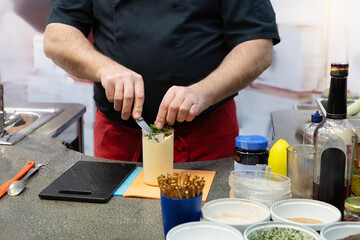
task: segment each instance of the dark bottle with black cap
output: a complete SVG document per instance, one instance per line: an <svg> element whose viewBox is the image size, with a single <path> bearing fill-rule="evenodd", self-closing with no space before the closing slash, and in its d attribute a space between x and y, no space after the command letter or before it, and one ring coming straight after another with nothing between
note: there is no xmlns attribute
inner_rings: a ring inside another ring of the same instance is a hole
<svg viewBox="0 0 360 240"><path fill-rule="evenodd" d="M350 196L351 186L352 167L355 155L355 145L357 142L356 132L351 124L347 119L347 88L348 64L331 64L331 78L330 89L326 112L326 116L325 120L321 122L315 130L314 135L315 156L314 163L314 177L313 198L319 200L335 205L342 213L345 199Z"/></svg>

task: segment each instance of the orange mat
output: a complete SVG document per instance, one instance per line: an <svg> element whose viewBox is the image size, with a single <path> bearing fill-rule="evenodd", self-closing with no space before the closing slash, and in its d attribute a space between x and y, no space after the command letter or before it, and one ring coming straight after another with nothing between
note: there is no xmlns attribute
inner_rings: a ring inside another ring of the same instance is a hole
<svg viewBox="0 0 360 240"><path fill-rule="evenodd" d="M143 179L143 170L141 170L141 171L130 186L128 188L123 196L126 197L138 197L147 198L160 199L160 191L159 187L146 185ZM173 173L182 173L183 176L186 172L187 173L191 174L192 178L195 174L196 175L200 177L204 177L205 181L205 185L203 190L203 194L202 201L205 202L209 193L214 177L216 172L214 171L191 170L174 169Z"/></svg>

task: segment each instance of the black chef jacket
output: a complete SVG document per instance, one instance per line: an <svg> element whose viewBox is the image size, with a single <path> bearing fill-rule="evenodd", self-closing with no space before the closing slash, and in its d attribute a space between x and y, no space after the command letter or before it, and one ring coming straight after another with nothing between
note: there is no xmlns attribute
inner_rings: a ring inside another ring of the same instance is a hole
<svg viewBox="0 0 360 240"><path fill-rule="evenodd" d="M95 48L107 56L143 76L145 91L145 99L142 116L150 123L155 121L159 105L167 90L173 85L182 86L188 86L203 79L217 67L233 47L242 42L254 39L273 39L274 45L280 41L275 20L275 14L269 0L111 0L54 0L47 23L61 23L68 24L77 28L87 37L92 29ZM113 104L107 101L104 89L100 83L94 83L94 98L97 108L110 119L131 127L137 127L133 119L126 121L121 120L121 113L114 110ZM233 95L203 112L198 118L205 115L234 96Z"/></svg>

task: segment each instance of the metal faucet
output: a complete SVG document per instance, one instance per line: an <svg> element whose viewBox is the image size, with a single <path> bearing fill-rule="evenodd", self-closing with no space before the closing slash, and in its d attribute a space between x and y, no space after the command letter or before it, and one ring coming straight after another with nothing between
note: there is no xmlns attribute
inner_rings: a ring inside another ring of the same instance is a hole
<svg viewBox="0 0 360 240"><path fill-rule="evenodd" d="M6 120L6 112L4 109L4 98L3 93L4 93L3 89L3 85L4 84L0 83L0 138L2 138L6 133L6 129L11 127L15 125L16 124L17 126L25 123L21 116L18 114L14 113L14 114L10 116L8 120Z"/></svg>

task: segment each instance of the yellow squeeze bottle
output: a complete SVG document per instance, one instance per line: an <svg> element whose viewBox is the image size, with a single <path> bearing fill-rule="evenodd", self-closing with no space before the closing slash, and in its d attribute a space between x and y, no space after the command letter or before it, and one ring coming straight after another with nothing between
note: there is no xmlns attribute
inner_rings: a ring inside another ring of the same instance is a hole
<svg viewBox="0 0 360 240"><path fill-rule="evenodd" d="M287 176L287 148L289 145L285 140L281 139L279 139L271 148L269 153L268 164L271 168L271 172Z"/></svg>

